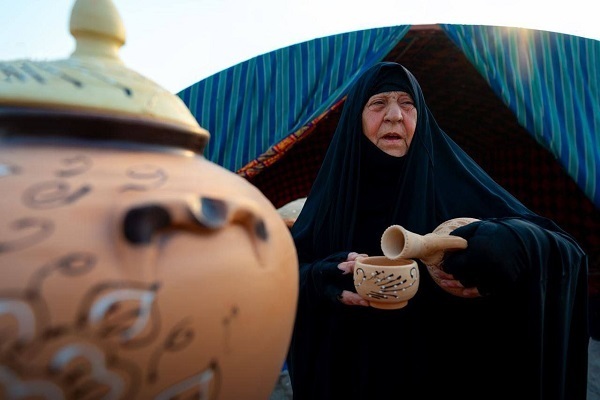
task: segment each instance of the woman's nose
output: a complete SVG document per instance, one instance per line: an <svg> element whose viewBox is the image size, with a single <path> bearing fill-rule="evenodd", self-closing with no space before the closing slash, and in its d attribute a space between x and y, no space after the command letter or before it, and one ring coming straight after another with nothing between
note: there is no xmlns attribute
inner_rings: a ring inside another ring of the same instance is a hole
<svg viewBox="0 0 600 400"><path fill-rule="evenodd" d="M385 119L392 122L402 121L403 119L402 111L399 105L394 103L393 103L388 106L388 107L386 111Z"/></svg>

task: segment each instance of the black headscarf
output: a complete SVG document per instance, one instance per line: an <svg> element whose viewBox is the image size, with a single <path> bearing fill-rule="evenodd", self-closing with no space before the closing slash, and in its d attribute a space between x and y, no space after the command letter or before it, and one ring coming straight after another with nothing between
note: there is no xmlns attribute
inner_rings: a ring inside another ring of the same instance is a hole
<svg viewBox="0 0 600 400"><path fill-rule="evenodd" d="M288 359L288 365L296 399L381 398L392 392L396 398L435 398L452 394L464 398L495 398L502 396L529 398L585 399L587 362L587 259L576 242L553 222L532 212L498 184L441 130L427 106L417 79L400 64L383 62L372 66L360 77L349 92L336 131L305 204L292 229L300 263L300 289L297 316ZM497 294L473 300L451 296L435 285L422 264L419 291L406 307L395 311L343 305L336 300L342 290L353 290L351 274L343 275L337 267L351 250L380 256L380 238L385 228L396 223L418 234L431 233L440 223L459 216L481 219L466 230L457 229L454 233L469 239L469 247L446 259L456 277L485 288L498 282L506 282ZM362 132L362 111L370 95L390 89L405 91L412 96L417 112L416 130L406 156L390 157L369 141Z"/></svg>
<svg viewBox="0 0 600 400"><path fill-rule="evenodd" d="M379 63L365 72L348 94L339 122L318 175L302 211L293 228L294 238L302 250L304 241L313 241L307 247L315 250L308 257L320 257L330 254L332 250L351 249L358 211L358 198L361 191L361 170L372 167L363 165L364 154L370 142L364 139L362 128L362 110L368 99L391 77L399 81L397 85L404 88L413 98L417 112L416 130L409 151L398 164L404 164L404 171L386 169L377 173L395 180L385 188L387 196L394 199L389 224L399 224L412 231L421 234L429 233L439 224L451 218L462 217L484 218L506 216L520 216L540 220L504 189L496 183L461 149L440 129L425 102L420 86L412 74L399 64L391 63ZM391 157L380 151L379 158Z"/></svg>

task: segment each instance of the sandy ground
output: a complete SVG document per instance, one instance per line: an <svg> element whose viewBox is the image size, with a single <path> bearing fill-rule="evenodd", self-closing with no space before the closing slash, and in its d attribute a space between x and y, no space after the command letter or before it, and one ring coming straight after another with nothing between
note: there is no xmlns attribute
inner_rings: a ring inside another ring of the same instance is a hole
<svg viewBox="0 0 600 400"><path fill-rule="evenodd" d="M589 346L589 357L588 380L588 391L587 400L600 400L600 340L591 339ZM272 394L269 400L292 400L292 391L287 370L281 372L281 374Z"/></svg>

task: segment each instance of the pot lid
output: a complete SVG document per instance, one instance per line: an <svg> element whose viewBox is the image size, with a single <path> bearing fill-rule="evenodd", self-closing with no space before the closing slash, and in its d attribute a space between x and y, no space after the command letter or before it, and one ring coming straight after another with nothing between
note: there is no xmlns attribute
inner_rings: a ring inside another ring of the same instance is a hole
<svg viewBox="0 0 600 400"><path fill-rule="evenodd" d="M117 52L125 42L125 29L119 13L111 0L77 0L73 7L70 20L70 31L76 42L76 48L69 58L53 61L18 60L0 63L0 106L88 112L116 117L120 119L132 117L141 122L166 124L201 137L205 143L209 137L208 131L202 128L181 99L147 78L126 67Z"/></svg>

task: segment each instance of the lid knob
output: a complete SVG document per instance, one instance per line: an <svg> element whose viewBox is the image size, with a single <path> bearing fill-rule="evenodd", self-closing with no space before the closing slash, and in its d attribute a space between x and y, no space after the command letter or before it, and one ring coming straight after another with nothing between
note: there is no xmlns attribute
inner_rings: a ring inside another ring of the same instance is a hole
<svg viewBox="0 0 600 400"><path fill-rule="evenodd" d="M77 0L73 7L70 20L70 32L76 40L76 48L72 55L76 57L105 57L114 59L120 61L118 54L119 49L124 45L126 36L123 22L116 8L111 0Z"/></svg>

